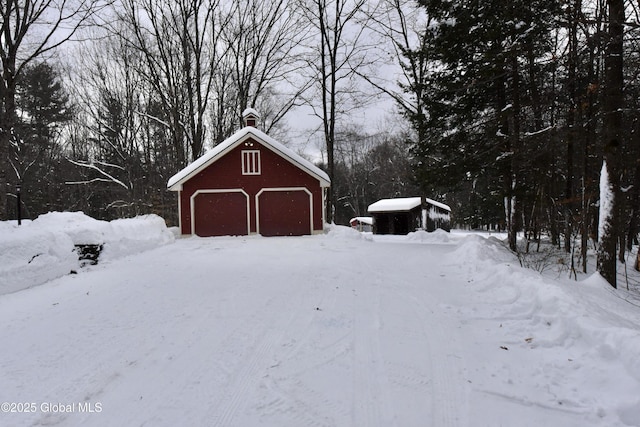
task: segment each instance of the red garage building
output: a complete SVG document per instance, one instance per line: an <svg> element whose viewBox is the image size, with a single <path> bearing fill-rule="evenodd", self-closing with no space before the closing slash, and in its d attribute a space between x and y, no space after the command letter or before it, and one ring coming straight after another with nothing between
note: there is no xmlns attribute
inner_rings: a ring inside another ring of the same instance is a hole
<svg viewBox="0 0 640 427"><path fill-rule="evenodd" d="M168 190L179 192L178 203L181 233L202 236L238 235L259 234L267 236L302 235L323 232L326 188L330 187L330 179L325 172L253 126L259 117L255 110L247 109L244 114L246 126L202 156L172 177L168 183Z"/></svg>

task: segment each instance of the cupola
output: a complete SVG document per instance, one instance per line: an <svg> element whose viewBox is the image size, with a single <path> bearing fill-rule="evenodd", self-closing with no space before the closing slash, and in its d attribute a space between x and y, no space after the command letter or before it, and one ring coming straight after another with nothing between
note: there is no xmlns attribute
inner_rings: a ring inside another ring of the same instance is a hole
<svg viewBox="0 0 640 427"><path fill-rule="evenodd" d="M258 122L260 118L260 117L259 113L254 109L252 108L248 108L243 111L242 115L245 127L246 126L257 127Z"/></svg>

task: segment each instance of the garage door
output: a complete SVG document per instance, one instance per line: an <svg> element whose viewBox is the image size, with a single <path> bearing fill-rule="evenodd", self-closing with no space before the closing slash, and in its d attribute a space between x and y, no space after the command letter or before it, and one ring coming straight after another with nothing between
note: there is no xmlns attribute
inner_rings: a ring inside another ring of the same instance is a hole
<svg viewBox="0 0 640 427"><path fill-rule="evenodd" d="M306 235L311 234L311 194L306 189L289 189L287 190L276 189L272 190L262 190L258 195L257 199L258 221L259 233L265 236L287 236Z"/></svg>
<svg viewBox="0 0 640 427"><path fill-rule="evenodd" d="M232 235L248 235L248 216L247 218L248 197L245 192L237 191L202 190L193 197L194 229L195 234L202 237Z"/></svg>

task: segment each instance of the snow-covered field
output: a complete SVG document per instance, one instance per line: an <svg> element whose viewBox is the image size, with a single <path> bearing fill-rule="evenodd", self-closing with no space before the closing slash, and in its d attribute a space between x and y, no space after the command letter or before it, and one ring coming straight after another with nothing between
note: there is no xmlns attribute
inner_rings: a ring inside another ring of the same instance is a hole
<svg viewBox="0 0 640 427"><path fill-rule="evenodd" d="M0 269L11 276L3 281L0 303L0 426L60 425L67 426L465 426L640 426L640 310L595 276L583 281L553 280L521 267L497 239L459 233L415 233L405 237L361 235L347 228L334 227L327 235L289 238L238 237L173 239L161 220L151 217L85 226L85 233L104 237L106 257L99 264L78 269L70 258L51 281L41 271L29 273L34 261L66 260L74 234L61 224L83 220L62 215L49 221L50 232L29 230L38 220L18 231L14 225L0 225ZM21 242L20 233L42 254L28 262L33 255ZM65 274L73 266L79 274ZM113 232L117 225L128 232Z"/></svg>

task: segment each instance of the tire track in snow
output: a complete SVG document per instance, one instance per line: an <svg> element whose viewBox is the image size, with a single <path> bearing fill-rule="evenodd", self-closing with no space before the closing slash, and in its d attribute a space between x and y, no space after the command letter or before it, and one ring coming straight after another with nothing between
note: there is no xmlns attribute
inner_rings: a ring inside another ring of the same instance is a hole
<svg viewBox="0 0 640 427"><path fill-rule="evenodd" d="M84 347L78 348L75 340L71 347L62 348L58 346L50 348L46 358L52 358L47 364L52 367L59 367L71 363L76 367L63 381L47 388L39 398L44 402L84 402L93 403L101 401L106 394L119 387L125 375L141 361L145 361L154 355L164 339L156 328L150 328L144 335L145 339L141 340L133 332L138 328L144 329L151 324L141 312L135 312L131 325L122 321L127 317L113 316L92 316L78 319L73 332L85 339ZM49 412L39 413L35 425L47 425L61 423L71 418L75 423L91 415L76 413ZM145 295L145 289L135 288L132 292L123 295L115 291L120 298L118 307L127 307L138 303L141 295ZM76 310L77 303L96 304L92 299L74 301L73 299L62 302L61 306ZM110 340L105 340L104 336L110 334L116 345L110 344ZM54 316L50 321L55 324L58 317ZM72 329L67 327L60 327L56 330ZM102 274L100 269L95 274Z"/></svg>
<svg viewBox="0 0 640 427"><path fill-rule="evenodd" d="M380 320L377 341L380 345L381 363L377 365L377 370L371 372L372 381L378 381L382 390L380 396L383 410L379 426L414 426L423 425L430 413L431 380L429 376L430 368L428 361L429 349L427 341L417 326L420 321L407 306L406 298L398 294L397 290L393 288L392 278L388 277L385 280L386 285L381 287L379 312Z"/></svg>
<svg viewBox="0 0 640 427"><path fill-rule="evenodd" d="M441 427L467 426L467 405L468 384L463 375L465 368L457 338L455 319L443 312L442 303L443 296L442 289L456 289L447 283L444 275L438 276L437 263L432 259L440 255L439 251L424 252L407 249L404 260L408 264L428 265L435 267L423 281L408 280L401 264L382 269L380 278L386 285L384 289L383 301L386 307L382 312L390 314L390 335L385 338L387 343L397 343L397 349L385 349L388 362L387 372L393 386L396 382L405 387L404 396L410 390L431 394L423 399L413 396L408 396L411 405L423 405L422 409L413 414L423 416L430 400L431 422L421 418L420 423ZM400 309L403 313L391 313Z"/></svg>
<svg viewBox="0 0 640 427"><path fill-rule="evenodd" d="M265 363L266 357L274 346L274 342L279 342L283 331L274 329L269 329L260 334L262 338L258 344L239 364L239 368L233 375L233 379L231 384L224 388L225 392L223 398L215 403L217 410L211 417L211 425L216 426L226 426L231 425L231 422L241 404L246 398L249 390L258 385L260 381L259 376L260 371L267 367Z"/></svg>
<svg viewBox="0 0 640 427"><path fill-rule="evenodd" d="M432 304L428 304L414 296L402 291L400 293L410 302L409 306L419 321L419 327L422 334L429 347L429 358L431 366L432 416L432 425L442 427L454 427L467 425L466 418L467 411L466 390L466 381L461 374L464 370L464 365L462 361L455 337L451 333L451 329L442 327L451 323L451 319L438 313L439 309ZM430 311L431 315L427 317L426 313Z"/></svg>
<svg viewBox="0 0 640 427"><path fill-rule="evenodd" d="M352 426L395 426L394 418L389 414L386 393L388 389L388 378L381 350L380 338L381 330L381 286L379 278L366 291L359 293L360 297L356 302L361 307L354 309L355 317L352 332L353 353L352 357L354 392L354 397L352 403Z"/></svg>
<svg viewBox="0 0 640 427"><path fill-rule="evenodd" d="M301 316L295 324L293 338L289 338L288 350L276 368L262 379L264 403L256 408L268 425L315 426L332 427L337 425L370 426L393 426L394 418L388 414L389 400L387 396L388 380L380 342L381 317L380 302L380 283L360 283L362 269L373 269L372 264L359 262L347 264L339 274L330 270L315 277L307 285L320 292L312 297L319 302L320 309L312 311L312 315ZM346 380L340 390L329 387L317 378L334 377ZM334 281L338 278L342 279L340 283Z"/></svg>
<svg viewBox="0 0 640 427"><path fill-rule="evenodd" d="M283 416L292 422L288 423L280 423L271 425L301 426L310 427L336 427L335 415L345 417L347 416L343 408L339 406L328 396L309 387L302 380L297 380L292 384L281 384L275 381L266 381L265 386L272 398L269 402L259 407L262 416ZM284 391L285 385L296 389L296 394Z"/></svg>
<svg viewBox="0 0 640 427"><path fill-rule="evenodd" d="M348 420L350 415L349 410L337 396L334 390L326 390L312 379L320 373L331 375L335 367L350 356L352 349L352 333L353 321L344 312L342 304L354 297L349 286L335 281L342 276L329 269L311 278L305 277L305 297L312 302L315 309L300 314L289 331L288 342L282 346L287 349L282 354L281 359L271 372L263 378L264 403L257 407L261 418L270 418L266 422L271 425L330 427L344 424L337 420ZM347 274L351 270L345 269Z"/></svg>
<svg viewBox="0 0 640 427"><path fill-rule="evenodd" d="M251 316L257 320L252 324L258 324L260 319L265 319L264 312L271 312L282 313L270 327L261 328L258 333L252 333L258 338L257 343L249 348L244 349L247 355L241 358L230 376L230 381L225 384L222 397L216 401L215 408L208 418L210 425L225 427L230 425L242 405L246 403L252 389L257 389L262 382L265 374L261 374L268 370L272 363L269 355L273 353L276 345L280 345L289 326L300 316L304 307L300 302L301 296L299 288L297 294L291 295L289 300L296 300L291 304L287 304L286 307L297 307L291 312L287 312L287 308L266 306L260 315ZM271 298L270 302L275 301Z"/></svg>

